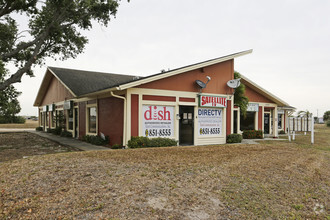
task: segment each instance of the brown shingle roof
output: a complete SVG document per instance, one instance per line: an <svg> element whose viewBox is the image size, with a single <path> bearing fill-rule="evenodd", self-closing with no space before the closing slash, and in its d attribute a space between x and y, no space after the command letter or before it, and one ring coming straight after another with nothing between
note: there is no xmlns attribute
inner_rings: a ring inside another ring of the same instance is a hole
<svg viewBox="0 0 330 220"><path fill-rule="evenodd" d="M126 83L134 81L136 78L136 76L107 73L87 71L78 70L53 67L48 67L48 69L60 79L74 94L74 95L78 97L89 93L96 92L102 90L120 85Z"/></svg>

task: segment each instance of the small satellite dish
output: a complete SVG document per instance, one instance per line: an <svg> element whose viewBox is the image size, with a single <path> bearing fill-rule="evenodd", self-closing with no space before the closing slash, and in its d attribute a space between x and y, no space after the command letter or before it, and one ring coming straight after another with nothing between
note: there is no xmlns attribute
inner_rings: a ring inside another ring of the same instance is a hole
<svg viewBox="0 0 330 220"><path fill-rule="evenodd" d="M206 87L206 84L203 82L199 80L197 80L195 81L198 86L202 89Z"/></svg>
<svg viewBox="0 0 330 220"><path fill-rule="evenodd" d="M227 82L227 86L234 89L238 88L240 85L240 80L242 79L232 79L234 80L230 80Z"/></svg>

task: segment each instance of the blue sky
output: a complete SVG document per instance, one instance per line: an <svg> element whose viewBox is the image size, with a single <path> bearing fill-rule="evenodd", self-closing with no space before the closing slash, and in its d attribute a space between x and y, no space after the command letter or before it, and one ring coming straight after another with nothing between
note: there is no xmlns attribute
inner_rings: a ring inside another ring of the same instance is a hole
<svg viewBox="0 0 330 220"><path fill-rule="evenodd" d="M144 76L160 72L161 69L172 69L241 51L253 48L253 53L236 59L234 69L299 110L308 110L322 117L325 110L330 110L330 94L329 90L330 74L330 18L328 14L330 10L330 1L324 0L313 1L301 0L280 1L244 0L207 0L203 1L191 0L160 0L156 1L138 0L131 0L130 4L122 1L115 19L111 21L109 27L103 27L97 24L90 32L84 32L89 38L89 42L84 53L73 59L62 61L47 60L46 65L51 66ZM19 99L22 107L21 115L37 115L37 109L32 106L46 68L45 66L35 68L36 77L32 78L25 76L20 85L15 86L23 93Z"/></svg>

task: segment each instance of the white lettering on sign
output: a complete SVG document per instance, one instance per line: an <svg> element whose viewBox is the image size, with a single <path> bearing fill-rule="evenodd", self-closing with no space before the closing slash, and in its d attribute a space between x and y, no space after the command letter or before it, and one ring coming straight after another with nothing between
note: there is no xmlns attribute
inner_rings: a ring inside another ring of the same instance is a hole
<svg viewBox="0 0 330 220"><path fill-rule="evenodd" d="M222 114L223 110L221 109L207 108L199 108L198 111L198 122L199 136L211 135L214 136L220 136L222 132Z"/></svg>
<svg viewBox="0 0 330 220"><path fill-rule="evenodd" d="M144 132L143 136L148 137L170 137L174 136L174 107L172 106L160 106L144 105L142 106L143 122L142 120L143 126L143 132Z"/></svg>
<svg viewBox="0 0 330 220"><path fill-rule="evenodd" d="M200 98L199 106L202 107L217 107L222 108L227 106L227 98L223 97L215 96L209 96L201 95Z"/></svg>

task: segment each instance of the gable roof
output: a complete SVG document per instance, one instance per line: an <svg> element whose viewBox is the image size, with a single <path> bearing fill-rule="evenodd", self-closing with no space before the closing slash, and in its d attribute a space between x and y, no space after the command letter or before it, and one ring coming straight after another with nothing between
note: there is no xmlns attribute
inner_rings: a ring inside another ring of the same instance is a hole
<svg viewBox="0 0 330 220"><path fill-rule="evenodd" d="M48 67L40 87L35 101L33 106L39 106L47 90L53 76L63 84L65 88L69 90L71 94L75 97L80 97L87 94L99 91L106 89L110 87L115 87L121 84L126 83L133 81L139 77L129 75L115 74L80 70L61 68L52 67Z"/></svg>
<svg viewBox="0 0 330 220"><path fill-rule="evenodd" d="M264 96L275 103L279 106L283 106L289 107L289 104L279 98L261 87L255 83L253 82L249 79L241 74L240 73L241 77L241 82L245 85L249 87L258 93Z"/></svg>
<svg viewBox="0 0 330 220"><path fill-rule="evenodd" d="M94 92L99 91L106 89L110 87L114 87L122 84L130 82L134 80L136 76L128 75L117 74L97 72L77 70L73 69L68 69L52 67L48 67L49 70L60 79L60 81L66 85L73 93L77 97Z"/></svg>

